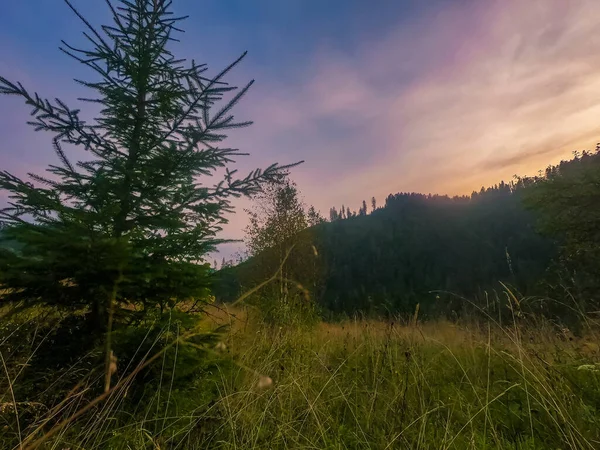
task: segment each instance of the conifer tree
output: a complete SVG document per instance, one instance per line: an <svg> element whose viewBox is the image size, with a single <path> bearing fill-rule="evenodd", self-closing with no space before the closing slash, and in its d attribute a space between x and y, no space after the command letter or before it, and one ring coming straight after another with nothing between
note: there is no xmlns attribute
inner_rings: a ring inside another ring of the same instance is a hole
<svg viewBox="0 0 600 450"><path fill-rule="evenodd" d="M335 207L331 207L333 208L330 208L330 221L333 222L339 219L339 215Z"/></svg>
<svg viewBox="0 0 600 450"><path fill-rule="evenodd" d="M363 216L366 215L367 215L367 205L365 200L363 200L362 205L362 206L359 210L359 215Z"/></svg>
<svg viewBox="0 0 600 450"><path fill-rule="evenodd" d="M244 155L237 150L220 146L227 130L248 126L250 122L236 121L230 112L249 89L252 81L239 90L224 81L245 54L215 75L209 75L207 65L175 58L170 50L183 17L173 17L170 0L122 0L118 6L107 1L113 24L96 28L66 0L67 4L87 29L85 35L90 48L78 48L63 42L61 51L93 71L92 81L75 80L90 91L89 97L79 100L101 106L100 114L92 123L82 122L78 109L69 107L62 100L47 100L16 82L0 77L0 93L18 97L30 106L33 118L29 123L38 131L48 132L60 164L49 166L47 176L30 174L31 180L25 180L5 171L0 173L0 189L8 192L11 204L0 211L0 220L5 225L4 238L19 241L20 251L0 251L0 286L10 289L1 301L21 300L45 302L73 308L90 306L96 327L102 329L114 301L139 304L148 309L158 305L162 308L182 299L207 296L209 264L203 257L221 241L216 236L234 197L256 193L263 182L272 180L288 167L275 165L240 178L229 167L235 157ZM210 176L220 169L225 171L224 179L215 183ZM67 154L78 150L79 162L72 161Z"/></svg>

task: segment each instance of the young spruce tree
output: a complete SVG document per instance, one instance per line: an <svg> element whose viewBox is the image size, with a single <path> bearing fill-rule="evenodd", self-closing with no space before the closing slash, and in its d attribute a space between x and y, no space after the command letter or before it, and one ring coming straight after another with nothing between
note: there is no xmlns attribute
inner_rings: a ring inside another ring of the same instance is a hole
<svg viewBox="0 0 600 450"><path fill-rule="evenodd" d="M29 122L36 130L49 132L60 164L50 166L46 177L30 174L31 182L4 171L0 173L0 189L8 191L11 203L0 211L0 219L4 224L3 238L19 241L20 249L0 251L0 285L8 291L0 300L41 302L73 308L90 307L97 331L105 328L111 306L120 302L134 303L147 310L157 306L161 309L178 301L192 297L197 299L207 295L209 265L202 258L220 242L216 237L233 197L256 193L263 182L271 180L288 167L275 165L239 178L228 167L240 153L235 149L219 147L227 130L247 126L251 122L236 122L231 110L250 88L252 81L238 91L224 82L225 77L240 61L244 55L215 76L209 76L206 65L174 58L169 49L182 18L173 17L168 0L122 0L118 6L108 2L114 23L96 29L66 0L67 4L87 28L86 37L91 48L80 49L63 42L61 50L93 71L95 75L92 81L75 80L90 90L90 96L79 100L101 106L100 114L90 125L81 120L78 109L72 109L60 100L47 100L18 83L0 77L0 93L19 97L31 107L33 119ZM84 149L88 152L75 164L64 150ZM225 177L216 184L210 177L224 167Z"/></svg>

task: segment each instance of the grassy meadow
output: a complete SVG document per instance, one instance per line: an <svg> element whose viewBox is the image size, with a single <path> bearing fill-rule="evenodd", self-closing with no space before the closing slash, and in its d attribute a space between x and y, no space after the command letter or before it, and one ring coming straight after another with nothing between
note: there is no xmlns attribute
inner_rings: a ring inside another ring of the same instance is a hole
<svg viewBox="0 0 600 450"><path fill-rule="evenodd" d="M115 364L111 390L105 393L93 387L102 381L101 348L92 350L62 371L43 374L34 370L38 358L46 369L59 336L61 318L49 309L43 319L52 327L40 325L43 312L38 308L5 316L1 345L3 375L0 379L0 448L89 449L284 449L303 448L326 449L484 449L592 449L600 447L600 357L597 322L590 316L576 335L545 320L516 313L513 322L502 326L493 319L420 322L416 316L407 321L358 319L290 327L266 325L261 319L239 308L233 312L213 306L204 315L170 315L166 322L115 332ZM118 342L138 332L145 343L133 349L120 348Z"/></svg>

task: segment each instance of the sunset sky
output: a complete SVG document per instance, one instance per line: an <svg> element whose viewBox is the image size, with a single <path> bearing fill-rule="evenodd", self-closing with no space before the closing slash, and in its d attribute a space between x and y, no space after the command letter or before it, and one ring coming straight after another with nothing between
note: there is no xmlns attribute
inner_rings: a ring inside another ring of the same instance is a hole
<svg viewBox="0 0 600 450"><path fill-rule="evenodd" d="M241 171L278 162L307 161L292 173L307 203L315 205L326 217L331 206L347 205L357 210L363 199L378 198L380 205L388 194L403 191L464 194L515 175L531 175L577 150L593 149L600 138L600 1L594 0L174 0L175 13L191 15L183 26L186 31L173 53L208 64L214 73L248 49L249 55L230 80L239 84L256 78L256 84L237 109L236 118L254 120L256 125L233 134L228 143L252 154L238 162ZM0 14L0 74L51 98L60 97L73 107L82 91L72 81L73 77L86 77L87 70L58 51L60 40L80 44L82 26L61 0L23 0L5 3ZM49 136L35 132L25 124L29 112L17 98L0 97L0 168L20 175L29 171L40 172L55 159ZM103 0L72 0L75 5L95 24L107 23L109 17ZM240 238L246 218L240 209L226 228L223 237ZM230 255L233 245L221 252Z"/></svg>

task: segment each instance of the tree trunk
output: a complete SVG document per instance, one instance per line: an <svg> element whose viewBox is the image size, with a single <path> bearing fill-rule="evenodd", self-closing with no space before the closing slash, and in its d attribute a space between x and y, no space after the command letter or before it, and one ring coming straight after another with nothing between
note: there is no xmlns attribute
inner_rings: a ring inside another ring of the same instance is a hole
<svg viewBox="0 0 600 450"><path fill-rule="evenodd" d="M93 333L99 335L105 333L107 325L108 313L108 296L102 295L96 295L92 304L89 320L90 326Z"/></svg>

